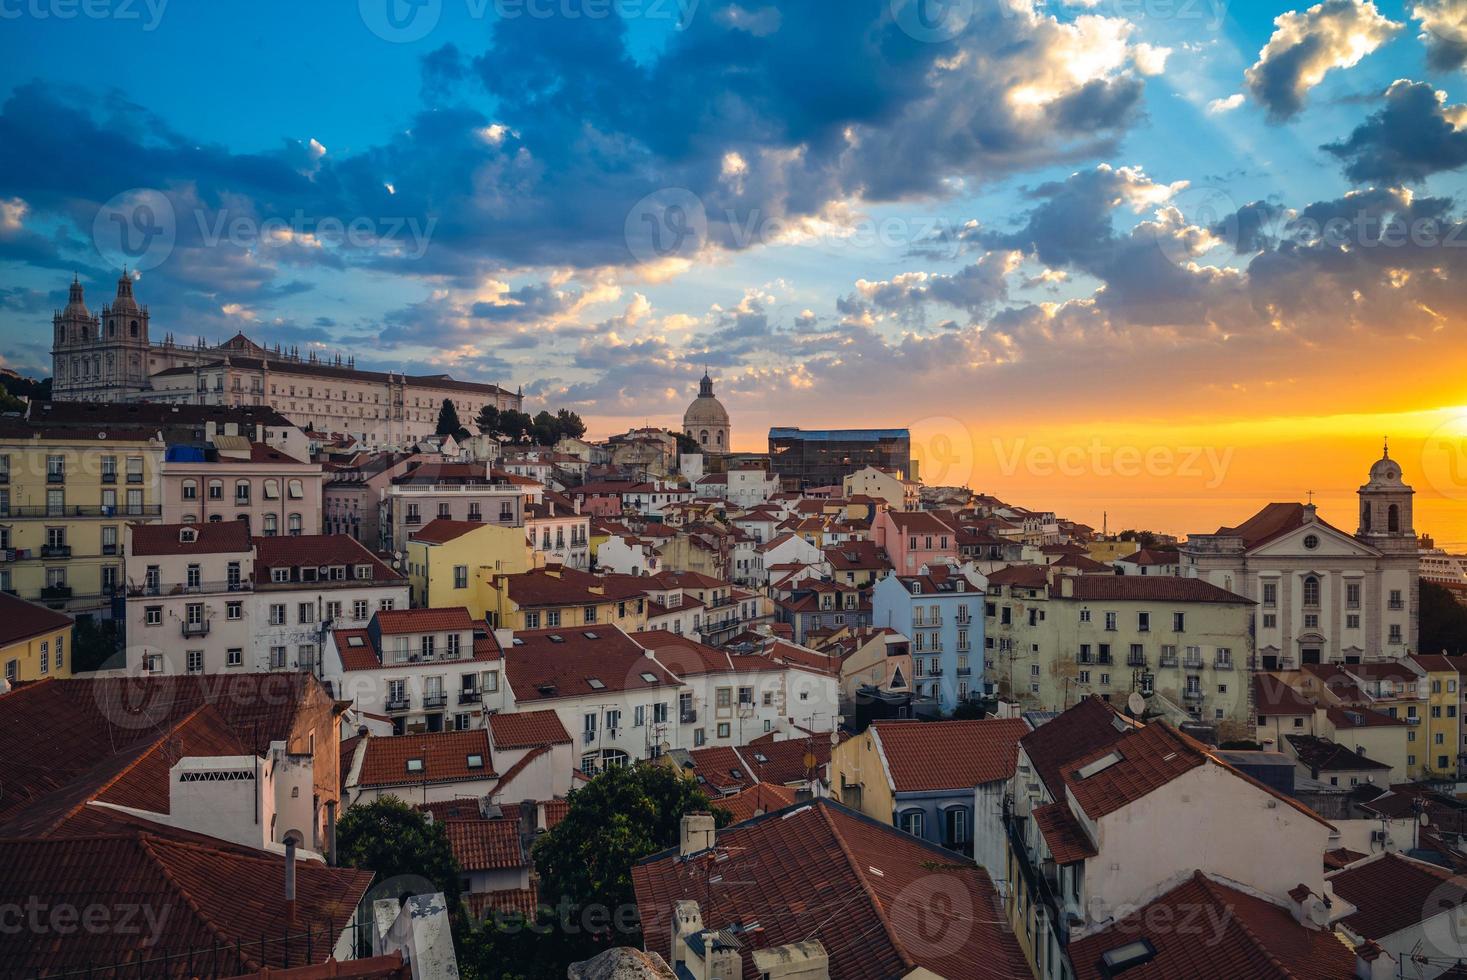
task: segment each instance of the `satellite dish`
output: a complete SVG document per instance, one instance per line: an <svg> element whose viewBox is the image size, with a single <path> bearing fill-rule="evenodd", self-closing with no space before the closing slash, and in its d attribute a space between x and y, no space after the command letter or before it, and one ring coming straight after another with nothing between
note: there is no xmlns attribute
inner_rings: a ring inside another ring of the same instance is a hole
<svg viewBox="0 0 1467 980"><path fill-rule="evenodd" d="M1308 908L1308 913L1312 922L1321 927L1328 925L1330 917L1330 910L1320 898L1313 898Z"/></svg>
<svg viewBox="0 0 1467 980"><path fill-rule="evenodd" d="M1127 706L1130 713L1137 716L1143 714L1146 706L1145 698L1138 692L1133 691L1128 697Z"/></svg>

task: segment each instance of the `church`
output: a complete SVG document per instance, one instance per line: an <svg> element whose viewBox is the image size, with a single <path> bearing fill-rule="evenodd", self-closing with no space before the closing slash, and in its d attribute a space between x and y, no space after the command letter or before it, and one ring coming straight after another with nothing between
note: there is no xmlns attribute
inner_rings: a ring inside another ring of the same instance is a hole
<svg viewBox="0 0 1467 980"><path fill-rule="evenodd" d="M1412 515L1413 489L1405 482L1400 464L1390 457L1388 445L1358 490L1358 525L1353 535L1321 519L1312 503L1271 503L1241 524L1189 536L1181 551L1181 575L1200 578L1255 601L1254 642L1258 667L1265 670L1290 670L1308 664L1394 660L1417 651L1419 557Z"/></svg>
<svg viewBox="0 0 1467 980"><path fill-rule="evenodd" d="M696 441L706 455L722 455L731 452L730 415L713 393L713 381L706 372L701 381L698 395L686 410L683 420L683 432Z"/></svg>
<svg viewBox="0 0 1467 980"><path fill-rule="evenodd" d="M133 279L125 270L117 282L116 296L95 315L87 308L82 284L74 278L66 307L53 316L53 398L58 401L124 402L141 401L197 405L268 405L305 430L326 435L346 435L375 448L405 447L434 433L444 399L453 401L460 421L468 426L486 405L522 411L522 395L491 384L458 381L445 374L425 375L359 370L352 359L261 346L240 333L219 345L176 343L171 333L158 343L150 338L150 311L135 300Z"/></svg>

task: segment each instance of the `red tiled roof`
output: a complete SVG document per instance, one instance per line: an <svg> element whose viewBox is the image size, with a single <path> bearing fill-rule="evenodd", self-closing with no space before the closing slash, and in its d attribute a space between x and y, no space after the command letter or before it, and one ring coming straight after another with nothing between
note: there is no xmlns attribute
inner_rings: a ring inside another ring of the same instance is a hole
<svg viewBox="0 0 1467 980"><path fill-rule="evenodd" d="M1365 853L1342 848L1338 848L1324 852L1324 866L1326 871L1338 870L1367 857Z"/></svg>
<svg viewBox="0 0 1467 980"><path fill-rule="evenodd" d="M815 737L760 742L738 747L718 746L692 750L689 754L694 776L721 793L734 791L758 782L768 782L782 785L803 782L819 774L830 761L831 747L828 734ZM814 756L815 767L806 767L807 755Z"/></svg>
<svg viewBox="0 0 1467 980"><path fill-rule="evenodd" d="M1073 576L1067 580L1073 584L1074 599L1093 601L1128 600L1171 602L1203 602L1252 605L1254 601L1220 588L1202 579L1173 577L1104 574Z"/></svg>
<svg viewBox="0 0 1467 980"><path fill-rule="evenodd" d="M1011 777L1015 769L1018 742L1030 729L1021 718L930 722L912 721L877 721L871 726L896 792L919 792L968 788Z"/></svg>
<svg viewBox="0 0 1467 980"><path fill-rule="evenodd" d="M428 784L498 778L492 766L491 749L486 729L428 733L368 738L365 743L365 752L359 772L358 785L367 787ZM422 768L416 771L408 769L408 760L421 760ZM470 755L479 757L480 766L469 765Z"/></svg>
<svg viewBox="0 0 1467 980"><path fill-rule="evenodd" d="M283 858L230 846L213 847L140 833L124 836L0 841L0 905L26 908L28 902L40 902L45 908L141 908L168 912L134 928L78 928L62 941L50 930L19 930L0 944L0 976L34 976L93 968L102 974L111 965L130 964L116 973L161 978L197 977L199 966L178 955L164 960L162 953L221 946L236 951L228 960L228 970L257 970L262 966L259 945L262 936L269 940L268 959L278 967L288 948L290 966L306 965L308 947L302 936L309 930L314 934L313 955L325 959L366 891L373 873L300 860L296 869L297 906L294 926L286 919ZM278 941L288 934L298 938L288 944Z"/></svg>
<svg viewBox="0 0 1467 980"><path fill-rule="evenodd" d="M1302 926L1287 909L1215 881L1198 871L1190 879L1106 929L1071 942L1068 950L1077 980L1105 980L1112 975L1101 965L1104 953L1144 938L1156 948L1155 956L1147 962L1124 969L1125 980L1327 980L1352 980L1356 956L1331 932ZM1176 928L1163 928L1150 923L1179 923L1185 917L1190 921L1206 921L1222 931L1207 942Z"/></svg>
<svg viewBox="0 0 1467 980"><path fill-rule="evenodd" d="M1179 565L1181 561L1179 553L1175 551L1161 551L1144 548L1132 554L1118 559L1117 561L1137 565L1156 566Z"/></svg>
<svg viewBox="0 0 1467 980"><path fill-rule="evenodd" d="M520 632L516 635L514 644L504 653L505 670L517 701L522 704L539 700L590 695L611 691L639 690L679 686L678 680L644 651L641 646L615 626L598 625L584 627Z"/></svg>
<svg viewBox="0 0 1467 980"><path fill-rule="evenodd" d="M471 630L475 624L466 607L449 607L433 609L424 608L396 610L379 610L375 615L374 619L381 633L385 635Z"/></svg>
<svg viewBox="0 0 1467 980"><path fill-rule="evenodd" d="M1098 852L1065 802L1054 802L1036 807L1031 811L1037 827L1055 861L1059 864L1068 864L1096 856Z"/></svg>
<svg viewBox="0 0 1467 980"><path fill-rule="evenodd" d="M268 583L270 568L286 567L347 566L348 578L340 584L360 584L353 570L357 565L371 565L373 583L403 581L404 577L389 567L359 542L345 534L257 537L253 539L255 550L255 576L257 582Z"/></svg>
<svg viewBox="0 0 1467 980"><path fill-rule="evenodd" d="M557 713L551 710L531 711L493 714L489 717L488 722L494 747L500 750L569 743L571 739Z"/></svg>
<svg viewBox="0 0 1467 980"><path fill-rule="evenodd" d="M897 530L904 534L953 534L953 529L930 512L920 511L896 511L888 510L883 512Z"/></svg>
<svg viewBox="0 0 1467 980"><path fill-rule="evenodd" d="M636 633L634 639L645 648L652 651L658 662L680 677L723 672L733 673L778 670L780 665L763 656L733 654L697 642L667 630L649 630Z"/></svg>
<svg viewBox="0 0 1467 980"><path fill-rule="evenodd" d="M603 577L563 566L548 566L525 572L501 576L499 580L507 585L509 598L521 608L596 604L634 598L645 595L647 587L630 581L634 576Z"/></svg>
<svg viewBox="0 0 1467 980"><path fill-rule="evenodd" d="M650 856L633 867L632 873L647 949L670 947L669 925L674 901L688 899L699 902L706 927L719 930L735 923L759 922L760 930L739 936L746 947L767 948L807 939L820 941L830 958L829 975L844 980L875 980L907 975L919 966L945 977L972 977L974 964L982 964L986 975L998 977L1029 976L1028 968L1009 928L988 875L976 865L953 862L951 854L823 798L752 819L718 831L715 852L681 861L675 850ZM743 977L756 980L753 956L743 956ZM922 937L940 928L946 942L923 941ZM933 911L940 903L944 922L932 922ZM713 853L719 855L714 875Z"/></svg>
<svg viewBox="0 0 1467 980"><path fill-rule="evenodd" d="M1380 857L1331 874L1326 878L1337 894L1357 907L1357 911L1341 920L1354 934L1378 941L1414 926L1441 912L1445 902L1457 907L1467 901L1467 879L1443 868L1396 853L1385 853Z"/></svg>
<svg viewBox="0 0 1467 980"><path fill-rule="evenodd" d="M1013 586L1024 588L1045 588L1048 584L1048 566L1029 564L1012 564L1000 569L996 569L987 576L988 585Z"/></svg>
<svg viewBox="0 0 1467 980"><path fill-rule="evenodd" d="M1277 715L1294 716L1309 716L1314 713L1315 704L1300 694L1278 677L1267 673L1258 673L1252 679L1255 713L1260 716L1273 716Z"/></svg>
<svg viewBox="0 0 1467 980"><path fill-rule="evenodd" d="M71 628L74 620L65 614L25 600L6 592L0 592L0 647L24 641L37 636Z"/></svg>
<svg viewBox="0 0 1467 980"><path fill-rule="evenodd" d="M1271 502L1242 524L1232 527L1225 526L1217 528L1216 535L1235 536L1241 538L1246 548L1250 550L1272 539L1302 526L1305 518L1304 505L1294 502Z"/></svg>
<svg viewBox="0 0 1467 980"><path fill-rule="evenodd" d="M1391 768L1388 764L1375 760L1330 740L1302 734L1287 733L1284 737L1292 748L1298 762L1316 774L1323 772L1358 771L1387 771Z"/></svg>
<svg viewBox="0 0 1467 980"><path fill-rule="evenodd" d="M462 896L474 917L482 921L490 920L495 913L506 914L518 914L529 920L535 915L538 903L538 890L532 881L531 887L522 889L504 889L479 893L467 893Z"/></svg>
<svg viewBox="0 0 1467 980"><path fill-rule="evenodd" d="M1091 696L1020 738L1020 744L1054 799L1062 798L1064 791L1063 770L1068 762L1108 747L1138 726L1117 712L1097 696Z"/></svg>
<svg viewBox="0 0 1467 980"><path fill-rule="evenodd" d="M525 866L520 846L518 821L503 819L449 819L443 824L455 856L463 870L470 871L515 869Z"/></svg>
<svg viewBox="0 0 1467 980"><path fill-rule="evenodd" d="M405 962L400 951L386 955L368 958L339 961L332 958L320 964L290 968L266 968L263 972L251 973L238 976L233 980L412 980L412 966Z"/></svg>
<svg viewBox="0 0 1467 980"><path fill-rule="evenodd" d="M436 518L410 535L411 539L431 544L442 544L489 525L476 521L464 521L441 518Z"/></svg>
<svg viewBox="0 0 1467 980"><path fill-rule="evenodd" d="M730 813L735 823L750 819L761 814L784 808L794 803L796 791L794 787L788 787L766 782L758 782L734 794L719 799L716 805Z"/></svg>
<svg viewBox="0 0 1467 980"><path fill-rule="evenodd" d="M232 553L250 553L252 546L248 525L243 520L184 524L132 524L130 554L138 556ZM194 541L183 541L181 533L185 528L194 531Z"/></svg>
<svg viewBox="0 0 1467 980"><path fill-rule="evenodd" d="M1146 796L1190 770L1206 763L1207 757L1166 724L1154 723L1133 731L1117 741L1069 761L1063 768L1064 784L1088 817L1096 820ZM1091 775L1082 777L1078 771L1112 753L1117 754L1120 759Z"/></svg>

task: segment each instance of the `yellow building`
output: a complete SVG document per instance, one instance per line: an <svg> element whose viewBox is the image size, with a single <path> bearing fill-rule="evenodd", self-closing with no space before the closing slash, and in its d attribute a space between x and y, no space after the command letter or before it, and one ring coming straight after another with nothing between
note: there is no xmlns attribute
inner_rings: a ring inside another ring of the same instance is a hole
<svg viewBox="0 0 1467 980"><path fill-rule="evenodd" d="M622 576L608 579L562 566L551 565L517 574L484 575L485 610L483 614L491 628L508 628L516 631L546 628L573 628L588 625L611 624L629 633L645 628L648 614L647 591Z"/></svg>
<svg viewBox="0 0 1467 980"><path fill-rule="evenodd" d="M1463 749L1460 709L1462 698L1458 665L1463 662L1463 658L1440 655L1418 655L1408 658L1426 672L1426 703L1423 720L1418 725L1424 730L1421 737L1422 745L1416 754L1424 772L1438 778L1455 778L1459 771L1458 755Z"/></svg>
<svg viewBox="0 0 1467 980"><path fill-rule="evenodd" d="M533 567L532 551L521 528L488 523L435 519L416 532L407 542L406 558L411 600L414 607L425 608L465 607L475 619L482 619L498 598L488 585L498 575L522 573Z"/></svg>
<svg viewBox="0 0 1467 980"><path fill-rule="evenodd" d="M3 678L8 682L41 680L50 677L66 678L72 675L71 655L72 619L64 614L7 594L0 593L0 663L3 667Z"/></svg>
<svg viewBox="0 0 1467 980"><path fill-rule="evenodd" d="M0 589L75 615L105 613L122 582L123 524L160 520L159 475L165 448L163 442L145 430L54 428L27 422L0 422L0 550L6 560L0 564Z"/></svg>

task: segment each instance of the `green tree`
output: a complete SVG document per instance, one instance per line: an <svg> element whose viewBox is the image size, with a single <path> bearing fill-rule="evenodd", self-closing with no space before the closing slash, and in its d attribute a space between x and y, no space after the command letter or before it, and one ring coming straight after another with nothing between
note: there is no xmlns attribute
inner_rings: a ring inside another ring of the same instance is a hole
<svg viewBox="0 0 1467 980"><path fill-rule="evenodd" d="M1444 652L1455 655L1467 651L1467 608L1457 601L1452 591L1440 585L1423 580L1419 584L1419 642L1416 647L1421 653L1437 654Z"/></svg>
<svg viewBox="0 0 1467 980"><path fill-rule="evenodd" d="M533 417L531 433L536 444L543 446L553 445L557 440L558 431L556 417L543 410Z"/></svg>
<svg viewBox="0 0 1467 980"><path fill-rule="evenodd" d="M556 414L556 419L558 431L557 442L562 438L582 438L586 431L586 427L580 416L576 413L567 409L559 409Z"/></svg>
<svg viewBox="0 0 1467 980"><path fill-rule="evenodd" d="M613 910L635 905L630 869L641 858L678 843L681 816L692 811L713 810L719 826L725 825L731 817L726 810L716 810L695 782L660 764L611 767L570 795L567 815L557 826L537 840L532 853L541 878L541 902L558 901L580 909L595 903ZM618 944L639 945L625 937L618 937Z"/></svg>
<svg viewBox="0 0 1467 980"><path fill-rule="evenodd" d="M457 437L461 432L465 431L458 417L455 406L451 399L444 398L437 422L436 434L440 436L447 436L451 435Z"/></svg>
<svg viewBox="0 0 1467 980"><path fill-rule="evenodd" d="M443 824L429 821L426 815L394 796L385 796L371 802L354 804L343 813L337 824L337 846L340 864L376 872L373 887L391 885L394 898L440 890L444 893L450 909L458 909L461 869L453 853Z"/></svg>
<svg viewBox="0 0 1467 980"><path fill-rule="evenodd" d="M481 410L475 421L476 425L480 432L486 435L498 435L500 431L500 413L498 407L492 404L487 404Z"/></svg>
<svg viewBox="0 0 1467 980"><path fill-rule="evenodd" d="M12 394L8 384L0 384L0 412L23 412L26 404L19 398Z"/></svg>
<svg viewBox="0 0 1467 980"><path fill-rule="evenodd" d="M518 440L522 434L529 432L533 429L533 419L526 413L514 410L504 410L499 413L500 434L512 439Z"/></svg>
<svg viewBox="0 0 1467 980"><path fill-rule="evenodd" d="M74 625L71 643L71 666L74 673L92 671L108 667L126 666L119 647L117 629L115 620L100 620L90 616L77 618Z"/></svg>
<svg viewBox="0 0 1467 980"><path fill-rule="evenodd" d="M672 433L676 440L678 453L687 455L702 454L704 450L693 437L684 432L676 431Z"/></svg>

